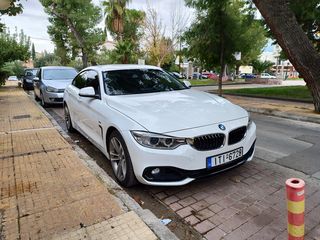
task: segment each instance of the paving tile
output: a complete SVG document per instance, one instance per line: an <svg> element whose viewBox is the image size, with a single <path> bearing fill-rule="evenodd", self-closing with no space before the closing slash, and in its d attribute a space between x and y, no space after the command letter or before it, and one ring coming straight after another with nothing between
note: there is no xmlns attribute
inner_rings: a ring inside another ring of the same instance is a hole
<svg viewBox="0 0 320 240"><path fill-rule="evenodd" d="M180 217L184 218L192 214L194 210L189 206L187 207L186 207L177 211L177 213Z"/></svg>
<svg viewBox="0 0 320 240"><path fill-rule="evenodd" d="M189 216L185 218L185 221L191 225L194 225L200 222L200 220L196 217L192 215L190 216Z"/></svg>
<svg viewBox="0 0 320 240"><path fill-rule="evenodd" d="M187 197L183 199L178 202L178 203L184 207L188 206L196 202L197 201L193 198L191 197Z"/></svg>
<svg viewBox="0 0 320 240"><path fill-rule="evenodd" d="M205 233L205 238L208 240L220 240L224 239L223 237L227 234L224 231L217 227L213 229L206 234Z"/></svg>
<svg viewBox="0 0 320 240"><path fill-rule="evenodd" d="M103 239L102 234L110 234L109 239L157 239L151 231L134 213L126 214L115 198L78 157L71 147L34 103L30 100L23 91L14 88L7 91L0 90L0 100L6 107L0 109L0 209L2 229L0 239L50 239L58 233L57 239L61 239L61 234L67 239L82 239L87 235L93 237L90 239ZM107 220L120 222L118 229L114 228L104 222ZM95 231L100 224L99 232ZM126 221L124 225L120 223Z"/></svg>
<svg viewBox="0 0 320 240"><path fill-rule="evenodd" d="M207 220L206 220L202 222L201 222L194 226L194 227L199 233L203 234L214 228L215 226L214 224Z"/></svg>
<svg viewBox="0 0 320 240"><path fill-rule="evenodd" d="M215 216L215 213L206 208L207 209L204 209L196 213L196 216L201 220L207 219L213 216L214 214Z"/></svg>

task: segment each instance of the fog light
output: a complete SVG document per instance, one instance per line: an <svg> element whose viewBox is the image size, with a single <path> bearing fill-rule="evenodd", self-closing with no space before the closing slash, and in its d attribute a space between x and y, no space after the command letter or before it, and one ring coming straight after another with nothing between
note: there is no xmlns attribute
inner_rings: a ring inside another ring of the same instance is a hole
<svg viewBox="0 0 320 240"><path fill-rule="evenodd" d="M160 173L160 169L158 168L156 168L152 170L151 173L152 175L156 175Z"/></svg>

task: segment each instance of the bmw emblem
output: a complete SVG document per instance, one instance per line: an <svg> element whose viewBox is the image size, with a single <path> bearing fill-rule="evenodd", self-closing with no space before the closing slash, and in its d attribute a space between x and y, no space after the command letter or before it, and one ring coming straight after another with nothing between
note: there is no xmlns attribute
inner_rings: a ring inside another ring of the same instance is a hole
<svg viewBox="0 0 320 240"><path fill-rule="evenodd" d="M223 124L219 124L218 126L222 131L226 130L226 128Z"/></svg>

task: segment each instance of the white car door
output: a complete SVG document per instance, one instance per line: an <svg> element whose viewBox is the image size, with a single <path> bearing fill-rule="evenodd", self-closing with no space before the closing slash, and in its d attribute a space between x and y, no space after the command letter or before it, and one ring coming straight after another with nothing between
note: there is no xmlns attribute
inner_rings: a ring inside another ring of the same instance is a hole
<svg viewBox="0 0 320 240"><path fill-rule="evenodd" d="M102 126L103 126L103 111L105 110L105 106L101 98L101 88L99 80L99 75L97 71L91 70L87 70L84 72L86 79L86 87L93 87L96 94L96 98L88 97L83 97L79 96L78 101L78 106L79 110L78 114L80 125L81 123L81 128L90 139L94 141L99 147L103 148L104 144L103 135L104 130Z"/></svg>
<svg viewBox="0 0 320 240"><path fill-rule="evenodd" d="M76 76L71 85L66 89L66 93L68 96L67 104L72 118L72 120L76 126L77 127L82 128L80 113L81 106L79 106L79 91L80 89L85 87L86 85L86 74L82 72Z"/></svg>

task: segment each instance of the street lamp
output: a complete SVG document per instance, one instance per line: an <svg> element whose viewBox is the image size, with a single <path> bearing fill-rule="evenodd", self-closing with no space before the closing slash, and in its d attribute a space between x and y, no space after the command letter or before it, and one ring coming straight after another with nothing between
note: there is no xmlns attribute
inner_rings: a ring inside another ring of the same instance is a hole
<svg viewBox="0 0 320 240"><path fill-rule="evenodd" d="M8 9L11 5L11 1L9 0L0 0L0 10L4 10Z"/></svg>

